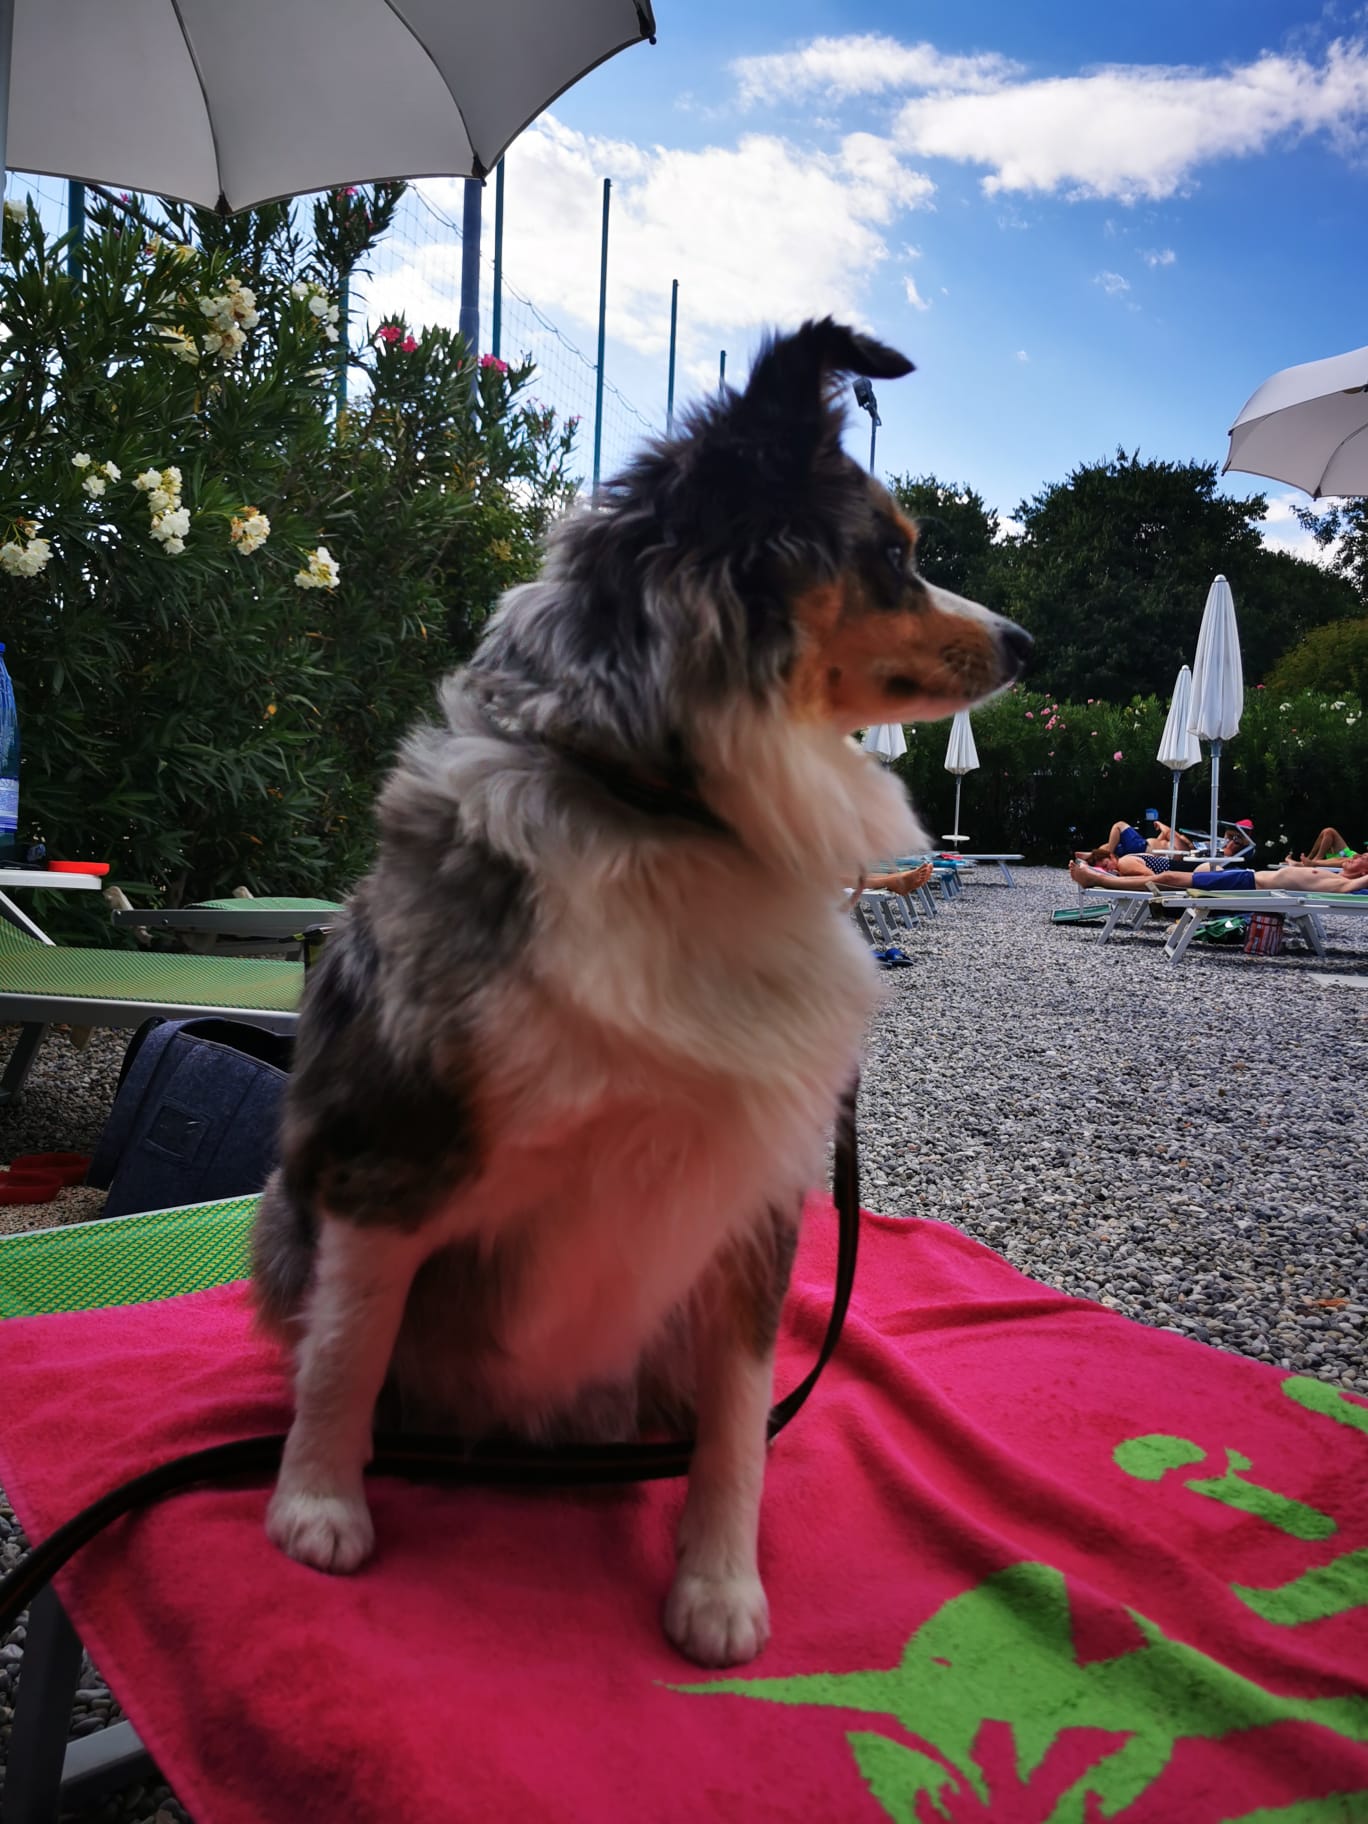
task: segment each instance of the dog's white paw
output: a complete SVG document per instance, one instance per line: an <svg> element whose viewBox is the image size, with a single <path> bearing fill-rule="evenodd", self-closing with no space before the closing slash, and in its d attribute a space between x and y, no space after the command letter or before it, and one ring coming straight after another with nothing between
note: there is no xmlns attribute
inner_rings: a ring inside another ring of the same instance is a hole
<svg viewBox="0 0 1368 1824"><path fill-rule="evenodd" d="M358 1568L374 1548L374 1527L364 1497L277 1488L268 1507L266 1529L271 1542L293 1559L320 1570L335 1573L348 1573Z"/></svg>
<svg viewBox="0 0 1368 1824"><path fill-rule="evenodd" d="M664 1628L669 1639L686 1657L704 1666L719 1667L743 1664L757 1656L769 1639L770 1625L767 1598L758 1576L711 1577L680 1569L667 1599L664 1612Z"/></svg>

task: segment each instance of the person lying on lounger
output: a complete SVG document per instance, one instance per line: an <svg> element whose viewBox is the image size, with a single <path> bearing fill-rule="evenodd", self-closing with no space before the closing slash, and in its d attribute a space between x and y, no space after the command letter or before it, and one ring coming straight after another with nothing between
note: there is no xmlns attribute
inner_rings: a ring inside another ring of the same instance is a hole
<svg viewBox="0 0 1368 1824"><path fill-rule="evenodd" d="M1098 866L1110 857L1118 864L1118 871L1138 874L1147 871L1143 856L1173 850L1191 851L1193 845L1187 837L1176 833L1168 826L1155 820L1156 835L1146 840L1133 825L1123 822L1114 823L1105 843L1090 851L1079 852L1078 858L1093 866ZM1124 861L1132 864L1124 870L1119 866Z"/></svg>
<svg viewBox="0 0 1368 1824"><path fill-rule="evenodd" d="M1115 887L1119 884L1139 889L1157 876L1171 873L1186 875L1198 868L1211 865L1210 861L1197 858L1191 853L1192 845L1185 836L1177 835L1176 844L1187 846L1188 854L1171 857L1148 848L1115 857L1112 871L1094 864L1090 856L1105 853L1105 849L1091 852L1088 857L1076 857L1069 865L1070 878L1080 887ZM1231 831L1222 844L1223 856L1231 859L1244 852L1247 832L1242 828ZM1168 833L1167 826L1159 825L1160 830ZM1162 848L1169 845L1159 842L1155 846Z"/></svg>
<svg viewBox="0 0 1368 1824"><path fill-rule="evenodd" d="M1352 859L1357 852L1334 827L1326 827L1319 834L1310 851L1303 853L1299 859L1300 865L1339 868L1345 860ZM1287 861L1291 863L1298 859L1289 854Z"/></svg>
<svg viewBox="0 0 1368 1824"><path fill-rule="evenodd" d="M895 873L875 873L864 876L861 883L861 889L891 891L907 897L929 883L934 871L933 864L928 861L910 869Z"/></svg>
<svg viewBox="0 0 1368 1824"><path fill-rule="evenodd" d="M1314 892L1318 894L1351 894L1368 892L1368 852L1345 861L1339 872L1327 872L1316 865L1294 865L1268 870L1237 869L1199 870L1190 877L1190 885L1197 890L1216 890L1247 891L1251 889L1269 889L1287 892Z"/></svg>

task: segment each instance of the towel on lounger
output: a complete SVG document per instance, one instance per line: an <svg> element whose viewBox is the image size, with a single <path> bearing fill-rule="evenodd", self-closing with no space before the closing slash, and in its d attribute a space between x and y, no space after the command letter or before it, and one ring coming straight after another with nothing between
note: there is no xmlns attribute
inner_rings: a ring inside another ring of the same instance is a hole
<svg viewBox="0 0 1368 1824"><path fill-rule="evenodd" d="M775 1636L757 1663L706 1673L675 1656L658 1631L682 1486L540 1494L371 1483L380 1548L360 1575L335 1580L286 1561L264 1539L264 1486L193 1492L115 1526L58 1580L77 1628L197 1824L529 1819L774 1820L1123 1824L1346 1823L1368 1812L1368 1402L1150 1328L1040 1286L950 1226L868 1217L850 1322L827 1376L770 1456L762 1539ZM238 1284L149 1305L0 1322L0 1479L35 1538L112 1483L188 1448L286 1425L288 1385L276 1350L254 1337ZM829 1307L836 1225L825 1204L810 1211L782 1341L781 1384L791 1384L816 1351Z"/></svg>

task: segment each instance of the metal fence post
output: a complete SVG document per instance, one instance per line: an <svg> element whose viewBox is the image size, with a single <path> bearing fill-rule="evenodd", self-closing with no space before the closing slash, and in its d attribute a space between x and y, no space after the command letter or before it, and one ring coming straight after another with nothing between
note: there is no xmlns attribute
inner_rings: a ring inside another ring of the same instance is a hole
<svg viewBox="0 0 1368 1824"><path fill-rule="evenodd" d="M725 392L726 384L726 350L722 349L720 353L719 372L719 394Z"/></svg>
<svg viewBox="0 0 1368 1824"><path fill-rule="evenodd" d="M338 365L335 388L336 421L339 429L344 423L348 405L349 319L349 273L344 271L340 279L338 301L339 310L337 355Z"/></svg>
<svg viewBox="0 0 1368 1824"><path fill-rule="evenodd" d="M498 358L501 354L502 290L505 161L501 158L496 166L495 189L494 263L491 337L491 351Z"/></svg>
<svg viewBox="0 0 1368 1824"><path fill-rule="evenodd" d="M72 181L68 183L68 208L67 229L72 238L67 251L67 271L69 279L74 283L79 283L83 275L84 232L86 223L85 188L83 183Z"/></svg>
<svg viewBox="0 0 1368 1824"><path fill-rule="evenodd" d="M14 0L0 0L0 196L3 196L8 158L8 117L14 17Z"/></svg>
<svg viewBox="0 0 1368 1824"><path fill-rule="evenodd" d="M592 483L593 493L597 496L600 483L602 439L604 373L606 328L606 307L611 180L605 178L603 184L601 263L595 396L595 416Z"/></svg>
<svg viewBox="0 0 1368 1824"><path fill-rule="evenodd" d="M479 357L479 269L481 232L482 184L479 179L467 178L464 183L461 278L461 298L458 328L473 362Z"/></svg>
<svg viewBox="0 0 1368 1824"><path fill-rule="evenodd" d="M677 324L679 283L677 279L672 282L667 395L667 435L672 434L673 424L677 342Z"/></svg>

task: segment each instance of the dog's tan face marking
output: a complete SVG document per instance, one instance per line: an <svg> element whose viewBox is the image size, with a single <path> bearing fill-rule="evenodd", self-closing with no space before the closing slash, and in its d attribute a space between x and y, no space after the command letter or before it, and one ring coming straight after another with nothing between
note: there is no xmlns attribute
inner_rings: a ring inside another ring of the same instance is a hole
<svg viewBox="0 0 1368 1824"><path fill-rule="evenodd" d="M804 594L793 604L800 645L788 686L789 703L798 718L832 721L847 731L876 722L945 716L988 695L1015 674L1017 667L1000 642L997 617L925 582L915 569L916 530L882 489L871 490L869 516L843 575Z"/></svg>

